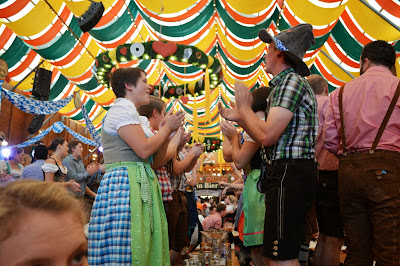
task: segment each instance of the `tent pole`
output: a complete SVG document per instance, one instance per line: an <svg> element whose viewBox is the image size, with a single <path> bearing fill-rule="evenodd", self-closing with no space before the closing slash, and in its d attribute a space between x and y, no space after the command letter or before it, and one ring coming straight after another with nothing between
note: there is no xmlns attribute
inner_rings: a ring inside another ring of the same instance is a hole
<svg viewBox="0 0 400 266"><path fill-rule="evenodd" d="M383 15L377 10L366 1L364 0L360 0L361 4L362 3L375 13L389 24L393 27L400 32L400 27L395 24L386 17Z"/></svg>
<svg viewBox="0 0 400 266"><path fill-rule="evenodd" d="M81 132L87 127L84 127L77 133L79 134L83 133ZM71 141L75 140L77 138L73 137L75 138L71 139Z"/></svg>
<svg viewBox="0 0 400 266"><path fill-rule="evenodd" d="M89 158L99 147L99 145L98 145L92 150L93 151L89 153L84 159L84 161L88 159L86 158Z"/></svg>

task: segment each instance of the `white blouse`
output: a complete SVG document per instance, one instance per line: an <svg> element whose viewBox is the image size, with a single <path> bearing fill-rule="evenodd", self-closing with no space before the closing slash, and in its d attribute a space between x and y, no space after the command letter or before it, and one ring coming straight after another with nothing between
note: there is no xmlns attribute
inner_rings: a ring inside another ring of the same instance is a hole
<svg viewBox="0 0 400 266"><path fill-rule="evenodd" d="M244 141L255 143L256 143L250 136L246 131L245 133L244 131L243 136Z"/></svg>
<svg viewBox="0 0 400 266"><path fill-rule="evenodd" d="M117 131L122 127L128 125L135 125L140 124L146 136L149 137L154 135L151 130L150 124L146 116L140 116L134 104L130 100L123 98L117 98L114 103L114 105L110 108L104 121L104 125L103 126L105 131L109 134L118 134Z"/></svg>
<svg viewBox="0 0 400 266"><path fill-rule="evenodd" d="M60 166L60 168L55 164L48 163L44 163L41 168L42 168L43 172L48 172L55 173L60 169L63 174L67 174L67 168L62 166Z"/></svg>

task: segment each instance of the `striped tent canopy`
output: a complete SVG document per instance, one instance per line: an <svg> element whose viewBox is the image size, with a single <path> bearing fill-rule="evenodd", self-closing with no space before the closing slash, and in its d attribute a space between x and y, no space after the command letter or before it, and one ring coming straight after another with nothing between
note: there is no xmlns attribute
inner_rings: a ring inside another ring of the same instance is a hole
<svg viewBox="0 0 400 266"><path fill-rule="evenodd" d="M175 99L165 99L169 108L185 110L187 127L193 126L196 112L199 135L206 137L220 137L220 117L216 106L220 100L226 107L234 98L233 88L236 81L242 81L251 89L266 85L272 76L265 72L263 58L268 48L257 36L260 28L266 28L273 34L301 23L309 23L313 25L316 42L306 54L305 60L312 73L320 74L328 80L331 91L358 76L359 59L363 46L371 41L379 39L389 41L398 52L397 73L400 73L400 0L394 0L179 0L102 0L105 10L101 19L93 29L84 33L79 27L77 18L86 12L92 3L87 0L0 0L0 58L8 63L10 83L14 85L20 81L43 60L42 67L52 71L50 100L57 100L68 97L77 91L96 129L100 129L102 120L115 98L114 92L98 83L93 73L96 57L103 52L115 50L119 45L140 42L162 40L196 47L219 60L222 66L223 79L219 86L211 90L207 106L204 94L196 97L196 110L193 110L194 98L190 95ZM184 84L201 79L205 72L194 66L177 62L145 59L120 63L119 67L140 67L146 71L149 83L160 87ZM84 120L80 110L71 102L59 112L84 125ZM33 73L18 87L29 95L32 90ZM209 120L205 118L205 106L211 107Z"/></svg>

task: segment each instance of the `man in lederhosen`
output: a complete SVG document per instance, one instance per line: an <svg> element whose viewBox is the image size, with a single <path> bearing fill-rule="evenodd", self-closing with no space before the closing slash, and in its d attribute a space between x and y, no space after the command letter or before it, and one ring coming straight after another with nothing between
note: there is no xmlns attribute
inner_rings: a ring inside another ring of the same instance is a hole
<svg viewBox="0 0 400 266"><path fill-rule="evenodd" d="M371 265L375 259L377 265L400 265L400 123L400 103L394 95L400 93L400 80L390 72L396 61L396 54L394 48L384 41L375 41L366 45L362 52L360 62L360 76L330 94L331 104L325 119L324 136L325 147L333 153L339 155L339 196L346 235L347 253L345 265Z"/></svg>

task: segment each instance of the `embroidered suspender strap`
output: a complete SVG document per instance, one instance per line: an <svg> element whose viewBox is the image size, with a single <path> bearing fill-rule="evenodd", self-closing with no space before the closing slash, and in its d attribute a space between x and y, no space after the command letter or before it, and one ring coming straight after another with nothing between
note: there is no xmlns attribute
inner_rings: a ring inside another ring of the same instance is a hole
<svg viewBox="0 0 400 266"><path fill-rule="evenodd" d="M392 100L389 106L385 116L381 124L375 139L369 153L372 154L374 153L377 146L387 124L393 111L398 99L400 95L400 81L399 83L396 90L396 91Z"/></svg>
<svg viewBox="0 0 400 266"><path fill-rule="evenodd" d="M345 134L344 124L343 111L343 93L344 85L340 87L339 92L339 109L341 128L341 136L343 148L343 156L347 156L348 151L346 143Z"/></svg>

